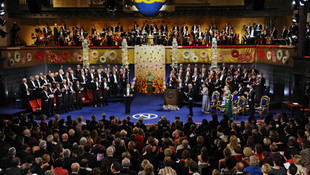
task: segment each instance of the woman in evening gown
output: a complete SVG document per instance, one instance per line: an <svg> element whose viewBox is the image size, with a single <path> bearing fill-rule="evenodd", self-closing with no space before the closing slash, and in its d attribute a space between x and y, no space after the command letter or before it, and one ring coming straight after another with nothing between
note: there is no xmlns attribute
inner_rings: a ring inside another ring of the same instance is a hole
<svg viewBox="0 0 310 175"><path fill-rule="evenodd" d="M208 96L209 92L208 94L208 89L205 83L203 83L203 88L201 92L202 98L202 112L205 113L209 114L211 112L210 103L209 94Z"/></svg>
<svg viewBox="0 0 310 175"><path fill-rule="evenodd" d="M229 86L225 86L225 93L224 95L226 100L225 101L225 113L231 121L232 119L233 121L232 106L231 101L232 97L231 93L230 88Z"/></svg>

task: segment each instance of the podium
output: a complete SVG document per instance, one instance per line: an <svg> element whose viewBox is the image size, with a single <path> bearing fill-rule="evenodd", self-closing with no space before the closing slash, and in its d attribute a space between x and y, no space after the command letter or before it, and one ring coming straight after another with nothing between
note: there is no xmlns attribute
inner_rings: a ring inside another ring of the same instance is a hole
<svg viewBox="0 0 310 175"><path fill-rule="evenodd" d="M167 105L176 105L177 107L178 103L178 95L179 93L177 89L166 89L164 92L164 104Z"/></svg>

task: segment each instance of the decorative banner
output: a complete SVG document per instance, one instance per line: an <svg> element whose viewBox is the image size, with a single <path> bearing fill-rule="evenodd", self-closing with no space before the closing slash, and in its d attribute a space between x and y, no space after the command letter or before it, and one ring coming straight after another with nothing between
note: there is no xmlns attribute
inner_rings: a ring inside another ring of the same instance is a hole
<svg viewBox="0 0 310 175"><path fill-rule="evenodd" d="M151 73L154 77L153 83L153 87L155 87L155 93L163 93L163 85L165 81L165 47L163 46L135 46L135 76L137 80L136 81L137 92L140 93L146 93L147 91L147 84L146 77L148 74L148 72L152 72Z"/></svg>
<svg viewBox="0 0 310 175"><path fill-rule="evenodd" d="M2 49L1 54L5 57L4 68L14 68L38 65L39 64L82 64L84 57L83 49L79 48L63 47L65 48L30 48L24 47L20 49ZM217 55L216 59L217 63L254 63L254 62L267 64L271 64L283 66L293 66L294 62L292 58L295 54L295 48L290 46L270 47L243 47L236 47L232 48L222 47L217 47ZM122 46L122 48L107 48L103 47L98 48L96 47L88 49L88 55L86 52L86 58L89 57L89 64L131 64L135 64L135 49L131 47ZM166 60L165 64L178 63L211 63L211 47L192 47L194 48L186 47L182 48L173 46L164 48L163 56Z"/></svg>
<svg viewBox="0 0 310 175"><path fill-rule="evenodd" d="M151 16L156 14L164 4L165 4L166 0L134 0L134 4L141 13L148 16Z"/></svg>

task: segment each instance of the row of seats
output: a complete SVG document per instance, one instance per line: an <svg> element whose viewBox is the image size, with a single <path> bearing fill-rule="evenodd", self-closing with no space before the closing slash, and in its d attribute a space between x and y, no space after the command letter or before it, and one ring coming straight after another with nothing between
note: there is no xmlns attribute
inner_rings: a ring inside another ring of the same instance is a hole
<svg viewBox="0 0 310 175"><path fill-rule="evenodd" d="M39 99L29 100L29 103L31 107L33 113L40 113L42 109L41 102L41 98L37 98ZM93 92L91 91L87 91L87 93L84 91L82 91L82 98L83 104L87 104L91 102L93 102ZM54 105L56 108L56 99L54 96ZM100 91L100 96L102 96L102 91ZM75 97L75 93L74 96L74 98L76 101Z"/></svg>
<svg viewBox="0 0 310 175"><path fill-rule="evenodd" d="M243 96L238 96L237 92L234 92L232 98L232 110L235 115L235 119L237 119L238 114L242 113L242 118L244 117L244 113L249 110L248 100ZM260 117L262 117L262 115L265 111L266 112L268 116L269 112L269 108L270 98L266 95L261 97L260 104L255 104L255 112L260 114ZM220 94L218 91L214 91L212 94L211 101L211 107L212 109L215 108L218 114L218 111L223 111L225 108L225 102L222 102L220 99Z"/></svg>

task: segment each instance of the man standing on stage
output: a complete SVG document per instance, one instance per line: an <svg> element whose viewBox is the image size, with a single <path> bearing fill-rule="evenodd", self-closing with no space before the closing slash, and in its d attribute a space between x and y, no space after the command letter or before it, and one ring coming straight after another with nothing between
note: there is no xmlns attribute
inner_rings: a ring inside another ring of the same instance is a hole
<svg viewBox="0 0 310 175"><path fill-rule="evenodd" d="M131 87L130 89L130 85L129 82L126 86L126 87L123 91L124 100L125 106L125 114L129 114L130 112L130 107L132 100L133 93Z"/></svg>
<svg viewBox="0 0 310 175"><path fill-rule="evenodd" d="M250 85L250 88L249 92L245 92L245 95L246 93L248 97L248 101L250 110L250 117L248 118L254 118L254 111L255 113L254 106L254 100L255 92L253 88L253 85Z"/></svg>
<svg viewBox="0 0 310 175"><path fill-rule="evenodd" d="M146 77L147 83L148 87L147 85L147 90L148 96L154 95L153 94L153 88L152 83L153 85L154 76L151 75L151 73L150 71Z"/></svg>
<svg viewBox="0 0 310 175"><path fill-rule="evenodd" d="M192 84L189 84L188 86L188 90L189 91L185 92L184 93L188 99L188 105L189 111L191 116L193 116L193 108L192 110L193 105L194 91L192 88Z"/></svg>

